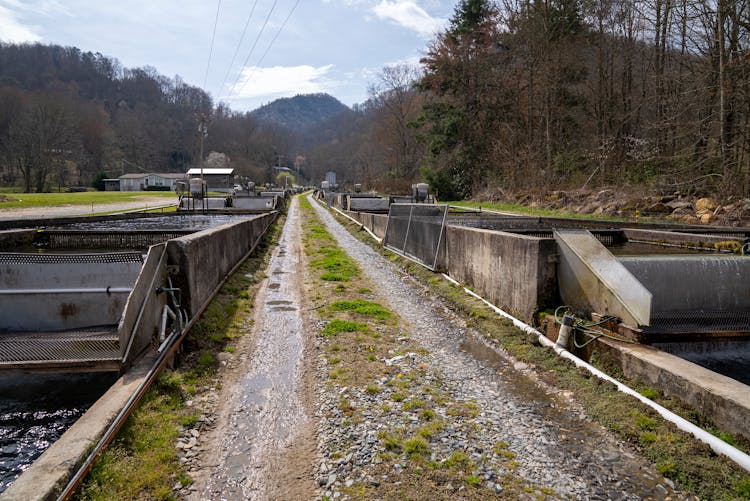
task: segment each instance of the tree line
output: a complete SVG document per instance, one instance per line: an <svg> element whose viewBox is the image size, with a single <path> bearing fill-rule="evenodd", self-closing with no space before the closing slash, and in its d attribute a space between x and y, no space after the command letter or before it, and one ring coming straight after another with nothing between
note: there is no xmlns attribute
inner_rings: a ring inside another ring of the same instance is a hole
<svg viewBox="0 0 750 501"><path fill-rule="evenodd" d="M750 193L750 9L747 2L718 0L460 0L447 28L429 43L419 69L402 66L385 68L371 89L369 100L359 107L336 139L318 146L319 153L342 162L348 156L356 177L389 186L424 178L448 199L464 198L491 190L510 191L629 184L665 192L696 191L748 197Z"/></svg>
<svg viewBox="0 0 750 501"><path fill-rule="evenodd" d="M215 102L203 90L158 74L153 68L123 69L114 58L58 46L0 44L0 171L3 182L41 191L75 177L82 185L99 175L114 176L133 165L156 171L183 171L198 164L200 136L196 128L201 119L209 120L204 156L213 150L227 155L238 173L258 182L269 180L270 166L280 162L316 183L331 169L343 180L384 191L403 191L418 179L431 183L442 199L458 199L490 193L629 185L664 193L687 192L747 197L750 193L750 7L745 1L718 0L459 0L447 27L430 41L419 66L399 65L384 68L368 89L368 100L308 128L292 130ZM290 100L294 106L331 107L326 96L312 96L318 103Z"/></svg>
<svg viewBox="0 0 750 501"><path fill-rule="evenodd" d="M214 103L210 95L201 89L184 83L179 77L167 78L150 67L130 69L122 67L116 59L70 47L36 44L0 44L0 184L39 192L75 185L85 185L104 177L115 177L127 171L185 172L189 167L198 165L200 149L199 121L208 120L208 135L204 141L204 159L210 151L219 151L229 156L239 174L263 180L276 154L275 148L283 148L289 141L288 134L273 126L261 124L247 113L234 112L222 103Z"/></svg>

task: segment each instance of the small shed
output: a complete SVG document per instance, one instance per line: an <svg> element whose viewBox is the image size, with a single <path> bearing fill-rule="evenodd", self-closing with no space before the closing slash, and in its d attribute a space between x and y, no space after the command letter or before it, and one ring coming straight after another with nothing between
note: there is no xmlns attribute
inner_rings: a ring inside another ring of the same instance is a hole
<svg viewBox="0 0 750 501"><path fill-rule="evenodd" d="M104 179L102 180L104 184L104 190L107 191L120 191L120 179L118 178L110 178L108 179Z"/></svg>
<svg viewBox="0 0 750 501"><path fill-rule="evenodd" d="M231 191L234 186L234 168L190 168L187 173L189 179L198 178L203 177L206 183L208 191Z"/></svg>

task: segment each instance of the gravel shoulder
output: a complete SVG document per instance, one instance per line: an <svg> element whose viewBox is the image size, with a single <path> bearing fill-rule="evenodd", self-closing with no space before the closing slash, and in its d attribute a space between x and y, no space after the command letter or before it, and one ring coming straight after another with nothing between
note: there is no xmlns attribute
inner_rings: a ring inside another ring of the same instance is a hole
<svg viewBox="0 0 750 501"><path fill-rule="evenodd" d="M420 286L401 273L383 257L355 238L318 204L313 202L318 215L339 244L361 266L370 282L376 284L376 296L400 317L406 329L405 338L417 345L410 355L397 361L403 372L422 367L428 367L418 385L420 391L435 385L451 399L473 409L459 420L452 419L455 427L430 439L431 461L439 465L458 451L470 458L474 465L467 477L472 485L478 480L486 494L507 494L509 476L519 480L522 494L570 499L677 499L689 497L676 491L670 481L657 472L654 466L609 434L604 428L588 421L568 395L557 395L544 389L524 374L525 364L517 364L497 346L492 346ZM401 405L380 413L370 400L389 401L388 381L385 377L376 396L349 387L321 393L320 471L333 471L326 480L322 495L335 498L354 494L344 488L353 486L363 478L372 478L380 487L385 482L399 482L392 476L404 470L409 461L408 454L400 454L385 472L377 458L386 448L381 441L368 442L368 437L379 435L384 425L400 427L405 437L417 433L422 422ZM349 395L351 407L370 409L371 417L353 428L338 420L324 419L326 414L335 414L336 393L345 392ZM465 497L466 487L450 483L440 487L446 499L456 496ZM342 464L332 451L339 447L352 451L354 465ZM498 456L512 457L512 461L494 461Z"/></svg>
<svg viewBox="0 0 750 501"><path fill-rule="evenodd" d="M279 244L273 255L256 299L255 315L243 324L244 333L233 354L222 354L227 368L221 372L221 390L217 393L206 393L202 408L212 415L213 425L202 439L200 450L194 457L191 475L195 482L190 489L189 499L308 499L313 497L312 466L315 453L314 426L311 416L313 373L310 367L312 344L308 335L306 307L299 278L302 272L298 207L295 200L289 211Z"/></svg>

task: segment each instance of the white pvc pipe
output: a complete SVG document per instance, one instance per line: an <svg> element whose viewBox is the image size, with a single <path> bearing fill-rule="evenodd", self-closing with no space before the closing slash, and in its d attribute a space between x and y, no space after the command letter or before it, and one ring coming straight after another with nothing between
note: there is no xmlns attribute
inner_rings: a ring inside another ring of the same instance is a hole
<svg viewBox="0 0 750 501"><path fill-rule="evenodd" d="M512 321L515 326L529 334L537 336L541 344L552 349L561 357L572 361L576 366L586 369L592 374L615 385L618 390L633 397L654 410L668 421L674 424L681 430L691 434L699 440L709 445L714 452L726 456L745 470L750 472L750 456L660 405L644 396L577 357L565 349L561 348L537 330L494 305L464 286L464 291L483 302L501 316ZM442 274L446 279L456 285L461 286L458 282L446 274Z"/></svg>

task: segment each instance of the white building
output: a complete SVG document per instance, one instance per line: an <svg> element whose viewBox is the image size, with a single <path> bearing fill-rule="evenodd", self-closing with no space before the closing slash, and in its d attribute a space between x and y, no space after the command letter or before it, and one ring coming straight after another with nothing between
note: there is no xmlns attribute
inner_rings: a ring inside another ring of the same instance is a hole
<svg viewBox="0 0 750 501"><path fill-rule="evenodd" d="M150 186L164 186L168 187L170 191L175 191L177 187L177 182L186 182L186 175L181 173L134 173L132 174L125 174L119 177L120 186L119 187L120 191L144 191Z"/></svg>

